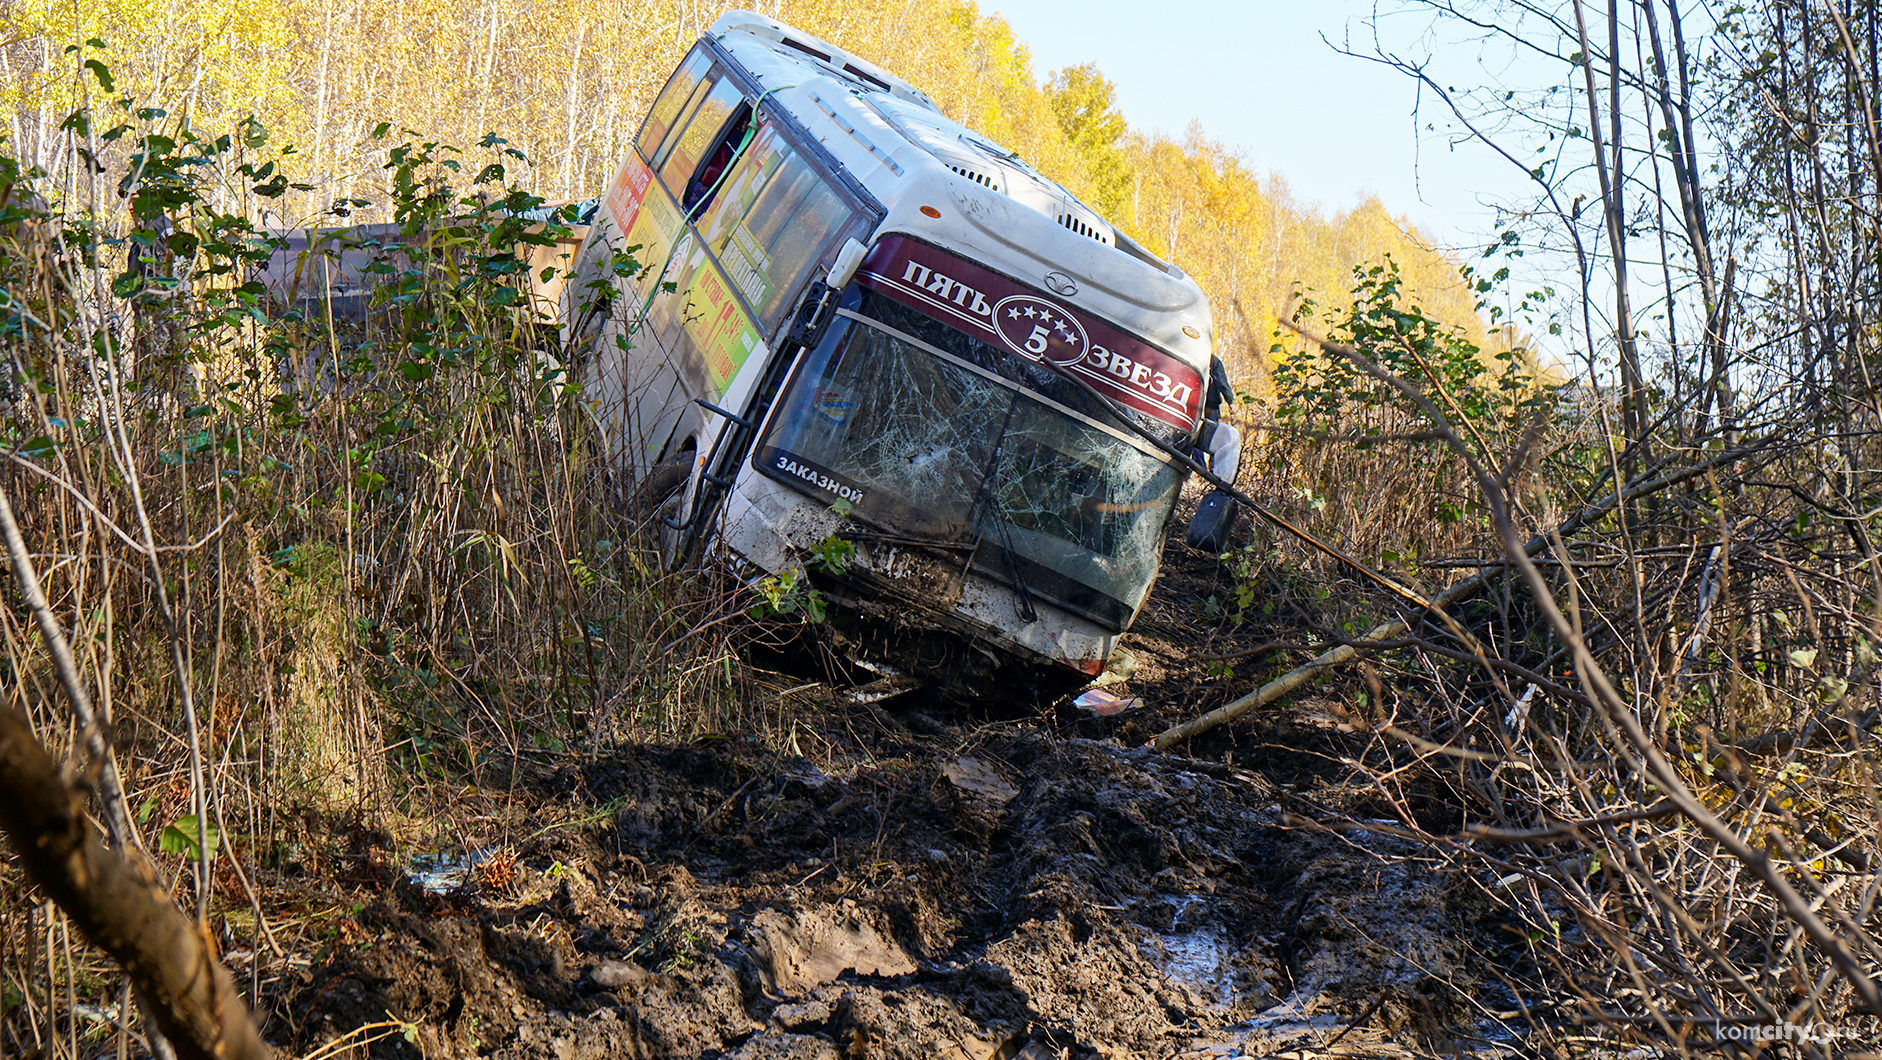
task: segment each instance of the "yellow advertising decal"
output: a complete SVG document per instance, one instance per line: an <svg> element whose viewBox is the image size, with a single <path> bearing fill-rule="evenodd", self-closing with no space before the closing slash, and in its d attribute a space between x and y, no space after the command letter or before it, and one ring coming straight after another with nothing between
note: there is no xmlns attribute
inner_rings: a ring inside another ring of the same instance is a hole
<svg viewBox="0 0 1882 1060"><path fill-rule="evenodd" d="M758 326L747 313L717 266L713 264L702 249L689 256L687 276L681 282L683 317L682 325L691 344L705 359L715 391L722 392L743 363L760 344Z"/></svg>

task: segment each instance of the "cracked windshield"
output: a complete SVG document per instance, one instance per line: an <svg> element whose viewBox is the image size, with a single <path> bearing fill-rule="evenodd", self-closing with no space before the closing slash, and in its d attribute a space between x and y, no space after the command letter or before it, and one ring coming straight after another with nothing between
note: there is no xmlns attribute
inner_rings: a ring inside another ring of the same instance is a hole
<svg viewBox="0 0 1882 1060"><path fill-rule="evenodd" d="M857 516L878 525L900 527L920 539L973 551L982 572L1105 620L1119 622L1135 610L1154 573L1155 542L1179 477L1177 470L1101 427L1018 393L1013 383L857 317L848 317L805 363L772 428L760 466L787 483L852 499Z"/></svg>

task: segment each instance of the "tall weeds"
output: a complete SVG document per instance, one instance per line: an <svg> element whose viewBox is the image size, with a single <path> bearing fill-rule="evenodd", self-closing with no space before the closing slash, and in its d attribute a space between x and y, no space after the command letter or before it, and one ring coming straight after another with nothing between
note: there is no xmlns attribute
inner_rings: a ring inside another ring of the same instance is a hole
<svg viewBox="0 0 1882 1060"><path fill-rule="evenodd" d="M123 100L110 110L73 116L98 165L72 197L49 204L32 193L40 175L0 158L0 482L115 750L138 835L205 915L253 905L256 871L291 853L302 813L362 814L380 820L430 812L457 791L506 784L540 762L616 739L723 731L746 722L744 680L730 663L743 597L701 575L663 573L641 517L612 503L623 494L577 415L549 332L523 312L522 253L568 231L514 216L542 202L507 187L500 163L471 176L444 144L388 141L396 225L334 238L369 253L380 288L370 312L349 321L323 296L283 311L251 277L281 242L256 221L289 188L259 124L216 139ZM129 1028L116 981L10 873L0 877L0 1054L74 1056ZM0 694L27 710L43 743L83 766L85 757L41 640L9 584L0 613ZM247 938L223 940L260 947L266 920L242 913Z"/></svg>

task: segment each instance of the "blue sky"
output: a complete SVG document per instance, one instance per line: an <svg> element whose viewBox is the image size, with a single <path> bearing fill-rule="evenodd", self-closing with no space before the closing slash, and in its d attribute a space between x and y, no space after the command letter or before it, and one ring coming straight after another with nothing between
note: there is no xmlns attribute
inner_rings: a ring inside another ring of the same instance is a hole
<svg viewBox="0 0 1882 1060"><path fill-rule="evenodd" d="M1452 115L1427 91L1421 101L1413 79L1378 64L1339 55L1321 39L1352 42L1353 50L1370 53L1375 5L1387 9L1410 5L1354 0L979 0L982 13L1000 13L1031 50L1037 77L1064 66L1092 61L1117 85L1119 108L1134 128L1179 136L1194 118L1210 138L1239 149L1254 172L1283 176L1297 200L1317 203L1328 212L1353 206L1366 194L1377 195L1393 215L1407 217L1440 245L1481 246L1496 223L1492 203L1521 199L1527 183L1513 165L1474 143L1455 143ZM1453 40L1439 44L1428 32L1430 18L1413 13L1378 18L1379 34L1389 48L1415 61L1429 58L1443 83L1480 84L1535 70L1513 70L1503 48Z"/></svg>

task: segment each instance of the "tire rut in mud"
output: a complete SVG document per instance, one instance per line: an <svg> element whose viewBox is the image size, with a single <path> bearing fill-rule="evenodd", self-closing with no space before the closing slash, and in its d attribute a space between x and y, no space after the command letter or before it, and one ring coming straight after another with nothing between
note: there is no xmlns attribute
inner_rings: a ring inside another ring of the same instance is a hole
<svg viewBox="0 0 1882 1060"><path fill-rule="evenodd" d="M591 1057L859 1057L1172 1056L1218 1042L1217 1056L1288 1041L1323 1041L1365 1012L1368 1026L1347 1034L1348 1045L1391 1037L1437 1044L1473 978L1457 939L1481 926L1407 850L1378 837L1299 829L1283 808L1288 796L1256 772L1005 724L876 741L819 766L731 740L677 748L638 747L547 777L535 792L544 809L597 806L601 816L521 844L518 893L430 895L401 880L385 887L323 961L278 986L268 1033L279 1044L302 1051L374 1022L404 1021L410 1033L389 1033L363 1050L376 1057L571 1059Z"/></svg>

